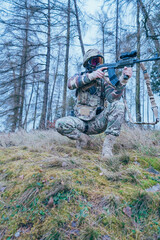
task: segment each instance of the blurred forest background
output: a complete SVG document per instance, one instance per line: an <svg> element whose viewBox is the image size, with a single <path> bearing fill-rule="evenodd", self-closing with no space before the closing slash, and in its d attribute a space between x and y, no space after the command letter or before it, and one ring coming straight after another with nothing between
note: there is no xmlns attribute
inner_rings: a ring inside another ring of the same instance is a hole
<svg viewBox="0 0 160 240"><path fill-rule="evenodd" d="M51 0L0 0L0 31L1 35L0 42L0 105L1 131L15 131L21 128L26 130L37 129L45 129L59 117L71 114L75 100L75 92L67 90L67 81L74 73L83 71L82 62L83 56L86 51L91 48L97 48L103 52L107 63L115 62L119 57L122 52L137 50L139 59L150 58L160 53L160 0L109 0L93 1L93 5L98 5L96 10L92 15L86 0L61 0L57 1ZM127 86L125 96L127 100L129 109L136 121L153 121L153 115L146 88L144 78L139 66L137 65L133 70L133 76ZM157 103L159 102L160 88L160 61L150 62L145 64L152 80L152 89L155 94Z"/></svg>

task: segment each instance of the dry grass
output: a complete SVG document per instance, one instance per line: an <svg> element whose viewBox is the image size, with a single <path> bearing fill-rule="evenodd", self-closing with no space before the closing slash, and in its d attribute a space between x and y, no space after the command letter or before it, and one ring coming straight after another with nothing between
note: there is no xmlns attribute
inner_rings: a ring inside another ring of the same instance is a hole
<svg viewBox="0 0 160 240"><path fill-rule="evenodd" d="M22 130L16 133L4 134L0 134L0 192L1 196L0 201L0 238L5 240L14 239L34 240L38 239L45 240L68 240L72 239L83 240L89 240L93 239L98 240L108 239L115 240L127 240L158 239L160 226L159 216L160 218L159 192L151 193L147 193L146 189L159 183L159 176L147 171L150 166L159 172L160 170L158 153L160 144L159 143L160 136L159 132L146 131L138 129L130 129L124 126L121 135L117 140L115 148L118 154L111 158L104 161L100 158L104 135L96 136L92 136L94 142L98 146L98 150L93 150L89 149L78 151L75 147L75 142L57 133L53 130L45 131L35 131L27 133Z"/></svg>
<svg viewBox="0 0 160 240"><path fill-rule="evenodd" d="M135 168L131 167L133 168L128 168L124 170L114 172L112 171L108 171L107 169L100 167L100 169L104 176L109 180L113 181L124 180L129 182L129 181L133 182L137 182L138 180L138 178L141 174L139 170Z"/></svg>
<svg viewBox="0 0 160 240"><path fill-rule="evenodd" d="M54 144L59 145L68 145L73 144L73 141L69 140L68 138L61 135L55 131L53 130L47 130L49 131L41 130L37 130L29 132L28 133L23 130L12 133L5 134L7 133L1 133L0 136L0 146L3 147L22 146L32 149L37 150L49 150L54 147Z"/></svg>
<svg viewBox="0 0 160 240"><path fill-rule="evenodd" d="M133 128L129 128L128 126L124 125L123 127L119 138L117 138L117 145L114 149L118 152L122 152L125 150L133 150L141 152L141 153L156 156L160 156L160 131L154 131L141 129L141 128L136 126Z"/></svg>
<svg viewBox="0 0 160 240"><path fill-rule="evenodd" d="M49 150L55 146L53 145L62 145L75 146L75 141L69 139L61 135L54 130L50 130L46 131L42 130L37 130L29 132L28 133L23 130L12 133L0 133L0 146L3 147L22 146L30 148L37 150ZM130 128L126 125L123 125L121 133L117 140L115 148L116 153L124 153L125 150L137 150L145 154L145 153L160 156L160 131L144 130L138 127ZM101 150L103 144L104 138L104 134L97 135L91 136L92 140L99 150Z"/></svg>

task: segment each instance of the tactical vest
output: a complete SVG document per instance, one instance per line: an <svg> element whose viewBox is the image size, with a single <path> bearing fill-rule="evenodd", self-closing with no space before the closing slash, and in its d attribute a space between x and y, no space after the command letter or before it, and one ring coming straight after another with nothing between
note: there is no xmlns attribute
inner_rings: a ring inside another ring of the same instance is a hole
<svg viewBox="0 0 160 240"><path fill-rule="evenodd" d="M79 88L76 93L77 98L77 102L75 107L74 110L76 116L81 119L87 121L94 119L104 108L104 104L105 96L104 92L105 86L104 88L104 83L103 79L100 79L96 81L93 81L89 84L86 86Z"/></svg>

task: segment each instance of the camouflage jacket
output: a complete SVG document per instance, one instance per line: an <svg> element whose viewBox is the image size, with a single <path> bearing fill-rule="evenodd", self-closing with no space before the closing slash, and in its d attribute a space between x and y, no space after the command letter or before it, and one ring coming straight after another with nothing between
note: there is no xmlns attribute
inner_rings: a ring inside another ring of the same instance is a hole
<svg viewBox="0 0 160 240"><path fill-rule="evenodd" d="M125 87L120 82L117 87L112 86L107 82L103 80L105 79L99 79L91 81L90 80L87 76L87 72L83 74L76 74L68 80L68 88L71 90L76 89L76 93L77 99L76 105L74 109L75 115L81 119L87 121L94 119L96 115L103 111L104 107L106 107L106 103L108 102L112 102L120 99L123 93L123 91Z"/></svg>

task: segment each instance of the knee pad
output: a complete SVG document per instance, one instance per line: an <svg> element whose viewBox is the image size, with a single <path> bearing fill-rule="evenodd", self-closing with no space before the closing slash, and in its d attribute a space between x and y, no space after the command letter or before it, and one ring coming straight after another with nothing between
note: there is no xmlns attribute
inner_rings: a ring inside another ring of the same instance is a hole
<svg viewBox="0 0 160 240"><path fill-rule="evenodd" d="M61 128L61 126L60 128L61 124L61 119L58 119L57 121L56 119L55 128L59 133Z"/></svg>
<svg viewBox="0 0 160 240"><path fill-rule="evenodd" d="M55 127L58 132L63 135L65 135L71 133L75 127L74 125L75 125L71 117L65 117L58 119L56 122Z"/></svg>

